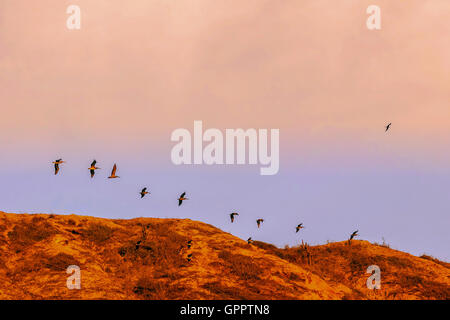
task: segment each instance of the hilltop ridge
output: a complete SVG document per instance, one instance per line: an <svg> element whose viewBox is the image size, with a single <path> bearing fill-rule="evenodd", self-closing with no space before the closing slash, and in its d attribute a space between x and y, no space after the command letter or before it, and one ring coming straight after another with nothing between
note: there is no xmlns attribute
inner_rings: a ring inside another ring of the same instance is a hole
<svg viewBox="0 0 450 320"><path fill-rule="evenodd" d="M213 226L188 219L135 218L130 220L108 219L71 215L29 214L14 214L0 212L0 298L5 299L450 299L450 264L427 256L418 257L382 246L359 240L353 240L351 246L345 241L316 246L303 246L281 249L269 244L257 241L251 244ZM369 290L366 286L367 266L377 264L381 270L381 290ZM78 265L81 270L81 290L69 290L66 286L67 275L66 268L70 265ZM192 246L188 246L188 240L192 240Z"/></svg>

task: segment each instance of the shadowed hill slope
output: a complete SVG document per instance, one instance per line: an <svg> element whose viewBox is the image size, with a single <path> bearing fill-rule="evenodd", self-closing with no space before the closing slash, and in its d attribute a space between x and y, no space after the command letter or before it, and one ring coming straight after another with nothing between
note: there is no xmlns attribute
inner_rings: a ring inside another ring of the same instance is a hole
<svg viewBox="0 0 450 320"><path fill-rule="evenodd" d="M207 224L186 219L139 218L128 220L113 220L74 215L20 214L0 213L0 298L5 299L448 299L450 295L450 265L430 257L421 258L363 241L353 241L350 246L344 242L311 247L305 246L282 249L260 242L250 245L245 241ZM366 280L370 275L365 273L368 265L377 264L382 272L382 289L373 291L366 288ZM78 265L81 270L81 290L69 290L66 286L66 268L70 265Z"/></svg>

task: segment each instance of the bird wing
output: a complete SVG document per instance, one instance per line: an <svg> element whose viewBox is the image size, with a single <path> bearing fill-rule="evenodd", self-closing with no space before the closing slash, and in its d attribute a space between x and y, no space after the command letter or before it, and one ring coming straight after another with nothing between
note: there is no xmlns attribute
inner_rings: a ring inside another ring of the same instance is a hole
<svg viewBox="0 0 450 320"><path fill-rule="evenodd" d="M54 167L55 169L55 176L57 174L59 170L59 166L58 163L55 163Z"/></svg>
<svg viewBox="0 0 450 320"><path fill-rule="evenodd" d="M147 187L146 189L146 187L142 189L142 192L146 192Z"/></svg>
<svg viewBox="0 0 450 320"><path fill-rule="evenodd" d="M116 171L117 167L115 163L114 165L111 173L111 176L115 176Z"/></svg>
<svg viewBox="0 0 450 320"><path fill-rule="evenodd" d="M179 199L179 205L178 203L179 207L182 203L182 200Z"/></svg>
<svg viewBox="0 0 450 320"><path fill-rule="evenodd" d="M95 160L91 163L91 167L95 166L96 162L96 160Z"/></svg>
<svg viewBox="0 0 450 320"><path fill-rule="evenodd" d="M184 198L184 197L186 194L186 192L183 192L180 197L180 198Z"/></svg>
<svg viewBox="0 0 450 320"><path fill-rule="evenodd" d="M93 178L95 174L95 170L90 169L92 170L90 170L91 178Z"/></svg>

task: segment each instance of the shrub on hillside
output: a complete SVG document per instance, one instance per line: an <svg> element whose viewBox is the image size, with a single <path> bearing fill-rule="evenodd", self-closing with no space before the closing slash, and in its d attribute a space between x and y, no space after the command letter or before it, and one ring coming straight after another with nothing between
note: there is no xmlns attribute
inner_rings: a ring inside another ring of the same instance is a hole
<svg viewBox="0 0 450 320"><path fill-rule="evenodd" d="M217 256L225 262L225 267L229 268L231 273L245 280L259 280L261 275L263 274L263 269L257 264L253 262L251 257L237 254L234 254L229 251L223 251Z"/></svg>
<svg viewBox="0 0 450 320"><path fill-rule="evenodd" d="M90 223L87 228L83 230L82 235L86 238L95 243L100 244L101 244L110 239L113 234L113 229L103 224L99 223Z"/></svg>

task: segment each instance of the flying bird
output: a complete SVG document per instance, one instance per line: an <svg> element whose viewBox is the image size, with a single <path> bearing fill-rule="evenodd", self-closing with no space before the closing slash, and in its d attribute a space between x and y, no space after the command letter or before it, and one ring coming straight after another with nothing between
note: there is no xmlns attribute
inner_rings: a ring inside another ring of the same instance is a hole
<svg viewBox="0 0 450 320"><path fill-rule="evenodd" d="M183 192L178 199L179 203L178 201L179 205L178 203L179 207L181 205L183 200L188 200L188 198L185 198L186 192Z"/></svg>
<svg viewBox="0 0 450 320"><path fill-rule="evenodd" d="M253 242L252 238L250 236L247 241L249 243L247 244L252 244Z"/></svg>
<svg viewBox="0 0 450 320"><path fill-rule="evenodd" d="M259 229L261 223L264 222L264 219L257 219L256 222Z"/></svg>
<svg viewBox="0 0 450 320"><path fill-rule="evenodd" d="M192 257L192 253L191 253L187 255L187 261L190 262Z"/></svg>
<svg viewBox="0 0 450 320"><path fill-rule="evenodd" d="M120 178L120 177L116 175L116 172L117 168L116 164L114 164L111 174L108 178L111 179L116 178Z"/></svg>
<svg viewBox="0 0 450 320"><path fill-rule="evenodd" d="M304 228L303 223L300 223L296 228L296 232L297 234L299 230Z"/></svg>
<svg viewBox="0 0 450 320"><path fill-rule="evenodd" d="M385 133L386 132L387 132L390 128L392 124L393 123L389 123L386 127Z"/></svg>
<svg viewBox="0 0 450 320"><path fill-rule="evenodd" d="M187 247L190 248L191 248L192 244L192 240L188 240L190 241L187 241Z"/></svg>
<svg viewBox="0 0 450 320"><path fill-rule="evenodd" d="M234 212L230 214L231 223L235 222L234 221L234 216L236 215L240 215L238 213Z"/></svg>
<svg viewBox="0 0 450 320"><path fill-rule="evenodd" d="M59 170L59 165L63 163L64 163L66 162L61 159L58 159L52 162L54 164L55 174L56 175L58 174Z"/></svg>
<svg viewBox="0 0 450 320"><path fill-rule="evenodd" d="M147 189L145 186L140 193L142 199L146 194L150 194L151 193L146 191Z"/></svg>
<svg viewBox="0 0 450 320"><path fill-rule="evenodd" d="M355 231L350 235L350 239L348 240L352 240L354 237L359 236L358 231L357 229L356 231Z"/></svg>
<svg viewBox="0 0 450 320"><path fill-rule="evenodd" d="M93 178L95 174L95 170L99 169L101 169L95 166L96 164L96 160L92 160L94 161L92 162L90 168L88 168L90 171L91 178Z"/></svg>

